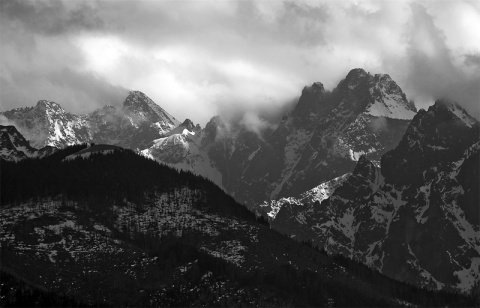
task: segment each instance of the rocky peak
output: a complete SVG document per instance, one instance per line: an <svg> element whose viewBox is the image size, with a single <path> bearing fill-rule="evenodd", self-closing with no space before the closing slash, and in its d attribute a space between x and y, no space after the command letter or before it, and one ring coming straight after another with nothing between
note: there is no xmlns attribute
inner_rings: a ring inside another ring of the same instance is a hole
<svg viewBox="0 0 480 308"><path fill-rule="evenodd" d="M22 160L28 158L39 158L50 155L58 149L51 147L45 147L39 150L31 147L29 143L19 131L13 126L6 126L0 125L0 158L9 161L17 161Z"/></svg>
<svg viewBox="0 0 480 308"><path fill-rule="evenodd" d="M435 102L435 104L428 108L428 113L435 115L444 115L444 117L450 118L458 125L464 126L471 127L475 126L479 124L478 120L469 115L466 110L457 103L456 102L444 99L440 99Z"/></svg>
<svg viewBox="0 0 480 308"><path fill-rule="evenodd" d="M124 107L129 109L134 112L149 112L151 111L151 107L156 104L151 100L151 99L142 92L138 91L130 91L129 94L125 100L123 104Z"/></svg>
<svg viewBox="0 0 480 308"><path fill-rule="evenodd" d="M325 91L324 86L321 82L314 82L311 86L307 87L309 86L304 87L303 91L316 93L320 93Z"/></svg>
<svg viewBox="0 0 480 308"><path fill-rule="evenodd" d="M50 115L57 114L64 114L66 113L64 109L57 103L52 101L46 100L39 100L34 108L37 112L46 113Z"/></svg>
<svg viewBox="0 0 480 308"><path fill-rule="evenodd" d="M365 155L362 155L359 159L355 168L353 172L353 175L364 174L369 174L375 171L375 166L372 162L367 159Z"/></svg>
<svg viewBox="0 0 480 308"><path fill-rule="evenodd" d="M438 100L435 104L429 107L428 111L420 110L412 120L404 136L397 147L383 156L381 161L382 173L393 182L401 182L405 184L409 181L424 181L428 174L437 172L443 167L441 162L448 161L454 161L459 158L463 153L462 149L466 148L477 141L480 136L479 122L467 114L465 110L456 103L444 100ZM429 171L424 173L420 170ZM408 160L409 164L405 164Z"/></svg>
<svg viewBox="0 0 480 308"><path fill-rule="evenodd" d="M370 94L370 102L365 113L378 117L383 117L408 120L412 119L417 111L415 105L407 100L406 96L399 86L391 78L388 74L376 74L372 80L369 90Z"/></svg>
<svg viewBox="0 0 480 308"><path fill-rule="evenodd" d="M130 91L130 92L123 104L124 110L138 117L140 121L160 122L158 121L164 122L164 124L178 125L179 123L174 117L170 115L146 95L140 91Z"/></svg>
<svg viewBox="0 0 480 308"><path fill-rule="evenodd" d="M187 118L181 125L182 126L190 131L193 131L195 129L195 125L194 124L191 120Z"/></svg>
<svg viewBox="0 0 480 308"><path fill-rule="evenodd" d="M402 97L406 96L405 95L401 89L391 77L387 74L376 74L374 77L375 88L379 90L384 94L396 94ZM416 111L416 110L415 106L410 106L411 110Z"/></svg>
<svg viewBox="0 0 480 308"><path fill-rule="evenodd" d="M364 69L360 68L355 68L357 69L352 69L347 75L344 80L349 89L353 89L371 80L372 79L372 75L366 72Z"/></svg>
<svg viewBox="0 0 480 308"><path fill-rule="evenodd" d="M216 139L218 132L225 124L223 120L220 116L215 116L210 119L210 120L206 125L204 130L206 135L206 140L213 142Z"/></svg>
<svg viewBox="0 0 480 308"><path fill-rule="evenodd" d="M20 135L20 134L15 127L16 126L10 125L0 125L0 132L5 133L7 133L11 135Z"/></svg>
<svg viewBox="0 0 480 308"><path fill-rule="evenodd" d="M116 107L112 105L107 105L103 107L98 109L97 109L91 113L91 115L96 116L101 116L114 114L118 111Z"/></svg>
<svg viewBox="0 0 480 308"><path fill-rule="evenodd" d="M309 86L305 86L302 92L302 94L295 108L292 112L293 117L300 117L309 116L311 113L316 114L321 106L324 96L326 92L322 83L320 82L316 82Z"/></svg>

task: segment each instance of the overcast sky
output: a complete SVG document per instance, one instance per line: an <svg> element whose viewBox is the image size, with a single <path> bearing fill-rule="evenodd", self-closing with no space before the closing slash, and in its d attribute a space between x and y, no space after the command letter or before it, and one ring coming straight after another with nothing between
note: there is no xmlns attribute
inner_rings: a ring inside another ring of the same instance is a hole
<svg viewBox="0 0 480 308"><path fill-rule="evenodd" d="M284 112L300 94L303 87L319 80L331 90L352 68L361 67L372 73L388 73L421 109L433 103L434 98L445 96L457 101L476 117L480 117L480 1L247 1L183 1L18 1L0 0L0 109L4 111L15 107L32 106L40 99L54 100L73 113L86 113L107 104L120 105L131 90L140 90L181 121L187 117L203 126L214 114L246 114L245 121L257 121L257 115L272 118Z"/></svg>

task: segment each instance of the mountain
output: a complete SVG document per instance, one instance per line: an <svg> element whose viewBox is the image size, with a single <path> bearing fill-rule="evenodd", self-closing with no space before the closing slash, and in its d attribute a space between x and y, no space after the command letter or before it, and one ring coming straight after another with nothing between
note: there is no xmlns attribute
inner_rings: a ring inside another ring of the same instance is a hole
<svg viewBox="0 0 480 308"><path fill-rule="evenodd" d="M46 100L40 100L35 107L18 108L8 111L0 113L9 123L13 122L20 133L30 141L31 146L38 148L45 146L53 146L59 148L68 144L72 144L85 142L89 139L88 128L88 123L84 117L74 115L65 111L60 105L54 102Z"/></svg>
<svg viewBox="0 0 480 308"><path fill-rule="evenodd" d="M117 145L134 149L147 147L152 140L161 136L180 124L177 120L156 104L142 92L132 91L125 100L121 109L111 106L106 106L86 115L75 115L65 111L60 105L54 102L43 100L39 101L35 107L19 108L0 113L0 117L4 118L6 123L14 123L15 127L28 139L33 147L53 146L58 148L68 145L91 142Z"/></svg>
<svg viewBox="0 0 480 308"><path fill-rule="evenodd" d="M203 130L195 133L195 137L181 133L156 141L150 148L143 150L144 154L173 166L192 171L211 179L242 203L264 215L273 210L268 205L270 200L299 194L316 186L320 183L350 172L361 155L366 155L373 161L379 164L381 155L397 145L416 112L414 105L406 99L405 95L396 83L387 75L372 75L361 69L353 69L332 92L326 91L322 84L318 82L309 87L305 87L295 108L288 114L283 117L277 128L262 135L248 127L229 124L220 117L213 117Z"/></svg>
<svg viewBox="0 0 480 308"><path fill-rule="evenodd" d="M115 145L140 151L145 155L174 167L193 172L210 179L239 201L263 215L273 210L267 206L270 200L297 195L316 186L321 183L350 172L361 155L365 155L375 163L379 163L381 155L394 147L400 140L416 110L396 83L387 75L372 75L361 69L353 69L338 85L333 91L326 91L320 82L304 88L296 107L282 119L277 128L260 133L244 125L232 124L218 116L212 118L203 129L195 125L188 119L180 123L140 91L131 91L120 110L110 105L80 117L66 112L56 103L41 100L36 107L17 109L1 113L0 117L14 123L18 130L35 146L50 145L60 147L70 144L90 142Z"/></svg>
<svg viewBox="0 0 480 308"><path fill-rule="evenodd" d="M39 160L25 160L16 165L2 161L2 202L7 205L2 213L12 219L3 229L2 240L8 242L9 256L14 260L23 254L11 245L40 253L44 261L55 263L57 255L70 255L67 262L78 262L66 244L70 239L57 229L75 232L76 243L104 262L97 249L90 250L88 241L105 237L108 249L128 249L122 264L133 264L129 256L138 251L151 256L152 249L166 256L170 246L156 246L157 237L168 235L168 241L195 255L188 262L208 258L207 263L223 268L204 254L232 263L247 257L250 270L258 266L261 270L247 277L256 281L268 262L273 262L277 273L288 260L298 269L323 273L315 262L281 257L283 245L291 246L262 227L256 230L266 236L248 233L253 227L242 223L240 228L229 228L240 223L222 211L221 204L256 225L255 217L237 204L225 196L225 192L270 220L274 229L333 254L339 254L365 264L393 278L418 286L468 292L479 284L479 246L478 147L479 123L456 104L439 101L427 111L418 112L395 82L387 75L372 75L361 69L353 69L331 92L318 82L304 88L295 109L283 117L277 128L259 132L250 127L230 123L218 116L211 119L203 129L188 119L181 124L141 92L131 92L121 108L106 106L86 115L79 116L68 113L55 103L41 100L35 107L16 109L1 113L0 118L16 125L2 131L2 154L14 161L36 156L21 131L33 145L53 144L60 147L70 144L92 142L101 145L70 147ZM178 170L161 167L118 146L127 148ZM191 286L185 276L172 292L178 295ZM110 278L93 273L88 279L102 281ZM211 182L200 179L185 171L190 171L210 180L222 189L217 189ZM38 265L39 259L30 255L23 261ZM39 214L41 230L35 220L32 228L28 221ZM57 254L50 257L41 252L45 247ZM321 292L319 302L326 305L327 296ZM44 242L42 232L56 236ZM91 303L102 302L101 297L86 299ZM12 270L16 275L19 265L12 261ZM50 227L50 217L61 227ZM90 259L96 270L103 267ZM32 214L27 217L15 216L23 212ZM257 243L249 237L267 239ZM286 302L267 302L273 305L282 305ZM219 218L208 211L221 212ZM61 279L74 279L62 273ZM149 284L136 280L136 286ZM274 244L265 244L275 236ZM216 191L210 196L203 190ZM342 280L346 277L333 270ZM57 244L46 247L50 240ZM336 303L345 303L335 296ZM199 187L196 182L209 183ZM114 268L111 272L121 276Z"/></svg>
<svg viewBox="0 0 480 308"><path fill-rule="evenodd" d="M353 172L322 201L316 203L314 199L289 198L287 205L282 207L271 224L274 229L293 236L302 241L309 241L333 254L339 253L366 264L393 278L421 286L440 289L444 288L469 292L480 284L480 213L479 180L480 124L455 103L439 100L426 111L421 109L413 119L398 146L382 156L380 168L364 156L360 158Z"/></svg>
<svg viewBox="0 0 480 308"><path fill-rule="evenodd" d="M388 75L371 75L360 69L353 69L332 92L325 91L322 84L316 83L304 89L296 107L290 114L283 118L279 126L273 133L269 141L271 147L260 150L255 156L255 165L265 165L261 173L252 171L252 179L259 194L262 189L270 194L263 196L264 200L296 195L314 187L321 183L350 172L361 155L367 155L372 161L379 161L382 154L396 146L416 111L414 106L406 100L405 94ZM261 174L268 174L267 178Z"/></svg>
<svg viewBox="0 0 480 308"><path fill-rule="evenodd" d="M457 295L421 290L385 277L364 266L340 257L332 257L280 235L208 180L158 164L129 150L96 146L77 145L65 148L43 159L22 161L18 163L1 161L1 211L2 221L0 225L2 295L0 302L2 306L22 304L26 306L42 303L48 306L61 301L69 305L136 306L385 306L411 305L432 306L438 305L475 306L477 299Z"/></svg>
<svg viewBox="0 0 480 308"><path fill-rule="evenodd" d="M9 161L17 161L28 158L41 158L50 155L56 151L57 149L53 147L49 146L44 147L40 149L36 149L30 146L30 144L17 130L14 126L6 126L0 125L0 158Z"/></svg>
<svg viewBox="0 0 480 308"><path fill-rule="evenodd" d="M355 69L331 92L326 91L319 82L305 88L294 110L284 117L276 129L263 136L245 127L231 125L219 117L212 118L203 131L197 134L196 139L181 138L193 148L190 155L187 146L183 147L183 154L172 159L173 155L166 154L167 143L162 143L161 151L156 151L158 144L143 152L161 161L196 172L213 180L239 201L246 204L260 213L271 212L270 208L263 206L270 200L280 197L298 194L323 182L351 171L362 154L379 163L381 155L395 146L400 140L416 110L413 104L407 101L405 95L395 82L387 75L371 75L360 69ZM175 146L179 147L178 143L169 143Z"/></svg>
<svg viewBox="0 0 480 308"><path fill-rule="evenodd" d="M310 190L295 197L284 197L277 200L273 200L265 201L261 206L271 211L266 213L271 221L276 220L277 224L284 219L276 216L282 208L282 215L288 215L291 219L295 219L300 223L304 222L307 216L309 216L313 211L313 207L331 196L336 189L340 186L350 177L351 173L348 173L328 181L322 183Z"/></svg>

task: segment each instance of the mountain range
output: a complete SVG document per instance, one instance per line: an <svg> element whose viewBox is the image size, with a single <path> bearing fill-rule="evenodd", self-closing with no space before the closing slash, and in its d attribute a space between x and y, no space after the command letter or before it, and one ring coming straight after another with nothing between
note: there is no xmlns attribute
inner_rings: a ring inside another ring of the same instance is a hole
<svg viewBox="0 0 480 308"><path fill-rule="evenodd" d="M480 124L456 104L438 100L428 111L422 110L415 116L398 146L382 156L380 167L362 155L353 172L332 181L323 183L316 188L297 197L285 198L271 202L283 205L271 223L272 227L299 240L310 240L330 253L340 253L362 262L396 279L418 285L441 289L445 287L470 291L480 278L479 177Z"/></svg>
<svg viewBox="0 0 480 308"><path fill-rule="evenodd" d="M103 143L141 150L143 154L178 168L195 172L212 180L239 201L263 214L269 212L268 207L259 206L263 201L296 194L314 187L319 183L351 171L362 154L377 162L382 154L397 145L416 111L414 104L408 101L399 86L387 75L372 75L361 69L353 69L333 91L326 91L320 82L303 89L301 97L293 110L283 117L277 128L264 136L248 127L230 124L219 116L212 118L203 129L186 120L181 124L141 92L132 91L119 110L112 106L107 106L86 115L77 116L67 112L54 102L39 101L36 107L14 109L0 114L7 121L14 124L20 132L29 139L33 147L53 146L60 147L65 145L86 142Z"/></svg>
<svg viewBox="0 0 480 308"><path fill-rule="evenodd" d="M44 146L62 147L79 143L108 144L126 148L180 170L191 171L208 179L260 216L269 220L272 228L299 241L307 242L331 255L339 254L368 265L390 277L422 287L469 292L479 287L480 274L479 169L479 123L455 103L440 100L427 110L418 111L396 83L386 74L373 75L361 69L354 69L331 91L326 91L320 81L304 88L296 106L282 118L275 129L259 132L249 127L233 124L219 116L214 117L202 128L187 119L183 122L177 120L139 91L131 91L120 109L109 105L86 115L72 115L53 102L40 100L35 107L15 109L0 113L0 122L15 125L2 127L2 159L18 161L29 157L44 156ZM26 141L21 134L31 141L29 147Z"/></svg>

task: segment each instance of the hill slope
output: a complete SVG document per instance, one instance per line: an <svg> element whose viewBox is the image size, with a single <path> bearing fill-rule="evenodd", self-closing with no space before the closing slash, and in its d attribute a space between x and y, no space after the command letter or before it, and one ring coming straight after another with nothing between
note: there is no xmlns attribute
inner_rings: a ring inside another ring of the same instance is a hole
<svg viewBox="0 0 480 308"><path fill-rule="evenodd" d="M86 146L77 146L62 150L42 160L28 160L15 164L2 161L2 205L0 209L3 220L0 230L2 271L6 271L34 288L42 288L91 304L143 306L231 305L262 306L302 305L317 306L398 305L401 300L425 305L447 303L459 305L475 303L472 299L451 295L421 291L396 282L343 259L332 258L282 236L272 230L212 183L189 173L179 172L125 150L108 153L93 153L87 158L63 159L81 150Z"/></svg>

